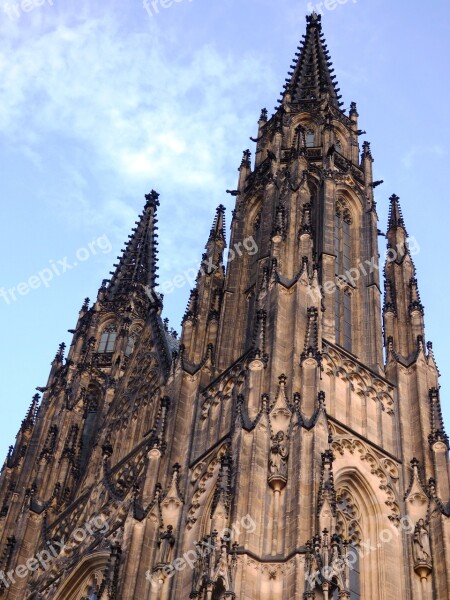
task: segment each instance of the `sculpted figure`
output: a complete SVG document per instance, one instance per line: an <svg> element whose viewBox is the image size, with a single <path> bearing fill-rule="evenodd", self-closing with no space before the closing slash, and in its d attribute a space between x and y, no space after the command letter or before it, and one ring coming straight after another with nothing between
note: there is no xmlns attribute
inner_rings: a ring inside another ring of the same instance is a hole
<svg viewBox="0 0 450 600"><path fill-rule="evenodd" d="M287 471L287 462L289 453L287 436L281 431L272 437L272 443L270 452L269 467L270 474L277 474L286 475Z"/></svg>
<svg viewBox="0 0 450 600"><path fill-rule="evenodd" d="M415 527L413 542L413 550L414 558L416 563L431 563L431 553L429 535L427 528L423 519L420 519L417 523Z"/></svg>
<svg viewBox="0 0 450 600"><path fill-rule="evenodd" d="M175 538L173 534L173 529L172 525L168 525L166 531L160 534L159 549L159 564L169 564L171 559L171 555L172 549L175 543Z"/></svg>

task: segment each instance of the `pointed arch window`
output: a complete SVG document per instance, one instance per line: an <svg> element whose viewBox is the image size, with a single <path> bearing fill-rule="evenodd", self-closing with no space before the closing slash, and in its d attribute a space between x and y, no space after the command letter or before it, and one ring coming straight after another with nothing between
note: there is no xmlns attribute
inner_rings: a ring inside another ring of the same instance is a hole
<svg viewBox="0 0 450 600"><path fill-rule="evenodd" d="M111 325L106 327L102 333L99 344L98 349L98 353L102 354L107 353L113 353L117 337L117 329L115 325Z"/></svg>
<svg viewBox="0 0 450 600"><path fill-rule="evenodd" d="M305 133L305 143L306 147L314 147L315 145L315 134L313 130L309 128L306 128Z"/></svg>
<svg viewBox="0 0 450 600"><path fill-rule="evenodd" d="M346 274L351 268L351 256L352 252L351 239L351 217L350 212L343 198L339 198L336 204L334 228L335 272L336 277L341 281L346 280ZM352 303L351 292L348 285L336 285L335 298L335 334L336 342L348 350L352 351Z"/></svg>
<svg viewBox="0 0 450 600"><path fill-rule="evenodd" d="M125 356L128 357L133 353L140 330L136 330L132 332L131 332L128 338L127 345L125 351Z"/></svg>
<svg viewBox="0 0 450 600"><path fill-rule="evenodd" d="M337 492L337 507L338 511L337 526L337 530L342 539L347 539L349 542L348 554L349 560L349 582L350 600L361 600L361 569L360 560L362 535L360 527L361 515L358 505L348 489L344 488ZM336 596L331 597L338 599L337 591L336 590Z"/></svg>
<svg viewBox="0 0 450 600"><path fill-rule="evenodd" d="M349 547L349 555L351 558L351 565L349 573L349 580L350 600L361 600L361 582L360 559L360 550L359 546L353 543Z"/></svg>
<svg viewBox="0 0 450 600"><path fill-rule="evenodd" d="M349 577L349 582L350 600L361 600L360 571L360 552L357 546L353 545L349 545L349 558L350 562ZM331 596L332 600L339 600L339 589L337 585L333 585L331 592Z"/></svg>

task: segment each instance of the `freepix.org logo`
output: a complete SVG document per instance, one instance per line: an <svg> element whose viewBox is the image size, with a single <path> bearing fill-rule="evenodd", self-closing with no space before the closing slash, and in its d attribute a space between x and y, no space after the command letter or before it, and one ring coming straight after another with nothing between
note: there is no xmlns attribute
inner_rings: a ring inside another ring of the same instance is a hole
<svg viewBox="0 0 450 600"><path fill-rule="evenodd" d="M198 560L210 554L215 549L215 545L207 541L203 541L194 549L189 550L181 556L177 558L171 563L164 566L161 571L166 578L171 578L178 571L183 571L188 567L193 570ZM230 528L225 528L218 534L217 539L222 539L227 542L231 542L235 535L240 535L242 529L247 532L253 533L256 529L256 523L248 513L238 521L232 524ZM146 579L151 582L152 587L158 587L160 582L161 573L148 571L146 573Z"/></svg>
<svg viewBox="0 0 450 600"><path fill-rule="evenodd" d="M95 256L100 252L104 254L108 253L112 250L112 246L106 234L104 234L91 241L84 247L78 248L75 253L75 259L70 262L67 256L57 260L50 259L48 265L35 274L28 277L28 279L8 288L0 287L0 296L7 305L17 301L20 296L28 295L31 291L39 288L42 286L48 288L55 277L59 277L67 272L76 268L82 263L87 261L91 256Z"/></svg>
<svg viewBox="0 0 450 600"><path fill-rule="evenodd" d="M0 570L0 582L7 590L11 585L15 585L17 580L26 578L40 568L46 571L50 568L51 564L57 559L62 552L72 550L74 545L83 543L89 536L93 536L98 533L104 534L109 530L109 526L106 520L100 514L91 519L82 526L77 528L71 533L71 537L67 540L63 536L58 540L47 541L46 548L38 552L35 556L31 557L23 563L18 565L13 569L6 572Z"/></svg>
<svg viewBox="0 0 450 600"><path fill-rule="evenodd" d="M143 0L143 6L149 17L152 17L160 14L160 9L167 9L186 0ZM192 0L187 1L192 2Z"/></svg>

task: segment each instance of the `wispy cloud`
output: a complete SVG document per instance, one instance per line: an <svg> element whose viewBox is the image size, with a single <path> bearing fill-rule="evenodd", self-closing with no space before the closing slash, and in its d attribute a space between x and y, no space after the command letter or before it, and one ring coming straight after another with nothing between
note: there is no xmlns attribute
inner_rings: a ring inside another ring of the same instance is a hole
<svg viewBox="0 0 450 600"><path fill-rule="evenodd" d="M220 54L211 45L198 48L191 56L183 56L178 45L173 55L164 54L160 36L171 33L158 28L121 35L121 22L112 14L89 19L57 12L55 6L45 27L38 29L33 25L18 40L17 25L4 30L3 52L0 58L3 73L0 90L0 126L4 142L14 147L45 172L47 178L39 193L43 201L79 226L100 223L124 238L123 222L130 223L136 213L136 198L141 199L151 184L164 194L161 210L171 215L170 234L161 237L162 247L170 250L177 244L182 258L162 258L162 268L172 269L175 260L193 262L192 241L200 235L195 223L196 215L202 222L201 230L205 236L214 205L224 201L224 191L230 184L229 174L235 172L240 155L230 153L240 135L246 140L254 131L258 114L248 106L268 84L275 88L276 79L268 68L250 52L237 63L231 56ZM49 179L49 161L55 180ZM205 215L205 195L210 203ZM195 225L187 228L187 219Z"/></svg>
<svg viewBox="0 0 450 600"><path fill-rule="evenodd" d="M414 145L402 156L401 161L403 165L406 169L411 169L415 164L420 156L426 155L439 157L444 155L444 149L441 145L435 144L437 145L422 146Z"/></svg>

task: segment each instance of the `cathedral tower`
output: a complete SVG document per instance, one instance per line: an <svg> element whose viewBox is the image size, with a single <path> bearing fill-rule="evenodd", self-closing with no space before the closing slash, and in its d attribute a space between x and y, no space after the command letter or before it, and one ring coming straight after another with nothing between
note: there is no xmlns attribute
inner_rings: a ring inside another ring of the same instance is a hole
<svg viewBox="0 0 450 600"><path fill-rule="evenodd" d="M62 344L53 362L47 386L34 397L0 476L0 598L23 600L273 600L278 599L447 600L450 596L450 499L449 442L442 419L437 366L425 334L424 315L413 258L415 241L409 238L397 195L391 195L385 264L379 264L378 229L370 144L361 141L356 103L344 110L318 15L312 13L273 116L263 109L259 118L254 161L246 149L240 166L228 249L226 244L224 207L217 208L194 288L191 292L179 339L162 318L162 300L156 290L158 193L152 191L110 279L104 281L94 304L83 303L67 356Z"/></svg>

